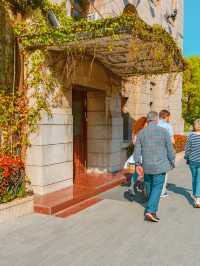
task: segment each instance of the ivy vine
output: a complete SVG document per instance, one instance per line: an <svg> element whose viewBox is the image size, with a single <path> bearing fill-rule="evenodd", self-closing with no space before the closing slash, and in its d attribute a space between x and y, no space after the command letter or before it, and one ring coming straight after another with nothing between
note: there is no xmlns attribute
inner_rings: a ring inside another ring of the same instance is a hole
<svg viewBox="0 0 200 266"><path fill-rule="evenodd" d="M176 57L178 61L183 62L180 50L171 36L159 25L150 26L138 17L136 12L129 14L127 13L115 18L109 18L93 21L88 21L84 19L75 20L66 16L65 2L58 4L53 4L46 0L41 1L37 0L8 1L2 0L5 4L4 8L10 18L16 38L12 39L18 44L20 54L25 54L25 59L27 71L23 86L20 91L16 83L14 91L8 84L0 84L0 126L1 138L0 153L13 154L18 154L22 152L23 147L29 145L28 137L31 133L36 131L38 122L41 118L42 111L52 116L52 107L56 100L59 93L62 93L61 85L56 79L48 65L48 53L45 49L49 46L56 46L65 45L71 43L72 45L69 50L73 48L73 44L79 48L79 53L85 49L82 40L90 40L98 38L110 36L113 41L120 38L121 34L125 33L132 34L133 38L141 40L141 42L147 42L155 43L157 49L154 56L155 63L163 56L163 45L167 48L168 52L165 63L163 63L165 68L170 65ZM60 24L60 28L54 28L50 26L47 17L48 10L52 10L58 19ZM20 13L21 18L16 21L16 14ZM138 47L133 48L135 53L140 52ZM0 69L0 78L5 71ZM112 50L112 44L107 48ZM12 10L12 15L9 11Z"/></svg>

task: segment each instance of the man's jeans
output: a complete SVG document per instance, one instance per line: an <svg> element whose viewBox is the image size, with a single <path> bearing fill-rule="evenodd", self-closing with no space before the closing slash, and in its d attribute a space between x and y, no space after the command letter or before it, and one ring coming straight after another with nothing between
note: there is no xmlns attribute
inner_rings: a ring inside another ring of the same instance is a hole
<svg viewBox="0 0 200 266"><path fill-rule="evenodd" d="M161 174L153 175L149 175L145 174L144 177L145 185L146 183L147 194L149 198L147 205L146 211L151 213L155 213L157 212L160 199L161 191L162 193L163 186L165 179L165 173Z"/></svg>
<svg viewBox="0 0 200 266"><path fill-rule="evenodd" d="M198 167L193 164L189 164L192 175L192 186L193 196L198 197L200 197L200 169L199 165Z"/></svg>

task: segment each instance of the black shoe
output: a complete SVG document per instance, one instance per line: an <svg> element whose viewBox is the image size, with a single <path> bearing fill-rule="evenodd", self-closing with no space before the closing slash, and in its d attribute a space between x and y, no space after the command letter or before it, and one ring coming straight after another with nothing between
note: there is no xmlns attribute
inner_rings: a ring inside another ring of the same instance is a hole
<svg viewBox="0 0 200 266"><path fill-rule="evenodd" d="M155 212L154 215L153 213L154 217L160 221L160 219L156 214Z"/></svg>
<svg viewBox="0 0 200 266"><path fill-rule="evenodd" d="M128 200L132 202L132 200L133 202L135 198L133 192L130 190L128 190L124 192L124 198L126 198Z"/></svg>
<svg viewBox="0 0 200 266"><path fill-rule="evenodd" d="M157 213L151 213L155 218L156 216L156 219L160 220L160 218L155 214ZM144 216L147 214L145 213L148 213L145 209Z"/></svg>
<svg viewBox="0 0 200 266"><path fill-rule="evenodd" d="M155 213L146 212L145 215L145 220L152 222L159 222L160 219L157 217Z"/></svg>

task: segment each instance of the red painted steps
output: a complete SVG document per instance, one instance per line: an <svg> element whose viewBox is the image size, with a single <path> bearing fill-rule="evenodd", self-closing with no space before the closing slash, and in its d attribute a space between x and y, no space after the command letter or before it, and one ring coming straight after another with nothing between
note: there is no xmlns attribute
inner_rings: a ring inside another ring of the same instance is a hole
<svg viewBox="0 0 200 266"><path fill-rule="evenodd" d="M118 174L90 175L84 176L79 178L78 183L70 187L51 193L47 194L43 196L39 196L35 197L34 202L34 211L38 213L53 215L67 209L68 208L86 200L96 196L101 193L117 186L124 182L125 178L122 172L116 173Z"/></svg>
<svg viewBox="0 0 200 266"><path fill-rule="evenodd" d="M54 214L54 216L62 218L66 218L81 211L94 205L98 203L103 200L103 199L96 197L95 198L91 198L83 201L77 204L73 205L72 206L65 209L59 212Z"/></svg>

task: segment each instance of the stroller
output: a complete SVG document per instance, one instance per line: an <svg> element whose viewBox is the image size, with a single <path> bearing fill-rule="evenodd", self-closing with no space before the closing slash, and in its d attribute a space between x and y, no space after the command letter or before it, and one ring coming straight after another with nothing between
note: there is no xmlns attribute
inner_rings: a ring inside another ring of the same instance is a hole
<svg viewBox="0 0 200 266"><path fill-rule="evenodd" d="M136 171L136 169L135 164L133 159L133 155L132 155L125 164L124 168L127 169L128 169L129 174L133 175L131 177L130 188L124 192L124 198L125 198L130 201L139 201L142 203L146 202L148 200L147 189L146 185L143 179L143 171L142 167L140 168Z"/></svg>

